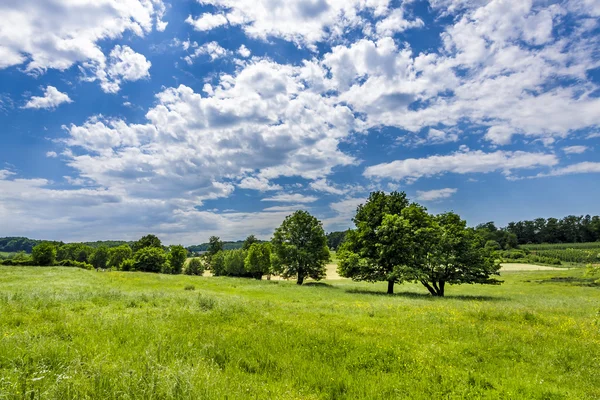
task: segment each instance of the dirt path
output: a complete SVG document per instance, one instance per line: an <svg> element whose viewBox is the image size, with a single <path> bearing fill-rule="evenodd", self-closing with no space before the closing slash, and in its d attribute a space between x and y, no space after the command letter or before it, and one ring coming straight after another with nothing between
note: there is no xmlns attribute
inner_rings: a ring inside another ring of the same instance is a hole
<svg viewBox="0 0 600 400"><path fill-rule="evenodd" d="M501 266L501 271L505 272L516 271L529 271L552 270L564 270L567 268L561 268L546 266L536 265L532 264L510 263L502 263Z"/></svg>

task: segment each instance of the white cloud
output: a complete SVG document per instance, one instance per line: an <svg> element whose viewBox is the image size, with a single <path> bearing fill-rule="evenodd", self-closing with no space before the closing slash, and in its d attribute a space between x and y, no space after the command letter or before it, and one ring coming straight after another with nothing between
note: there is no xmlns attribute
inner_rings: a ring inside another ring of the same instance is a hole
<svg viewBox="0 0 600 400"><path fill-rule="evenodd" d="M563 147L562 150L567 154L581 154L587 151L589 148L586 146L578 145L574 145L576 146L571 146Z"/></svg>
<svg viewBox="0 0 600 400"><path fill-rule="evenodd" d="M43 1L31 0L16 1L0 2L0 15L2 15L2 27L0 31L0 68L25 64L24 72L40 74L49 69L65 70L77 63L93 72L104 69L106 65L106 58L98 44L101 41L119 39L126 31L142 37L151 31L155 23L162 27L160 20L166 8L161 0L79 0L75 2L68 0Z"/></svg>
<svg viewBox="0 0 600 400"><path fill-rule="evenodd" d="M319 191L331 194L340 195L347 193L347 189L341 189L336 187L325 179L319 179L310 183L310 188L316 191Z"/></svg>
<svg viewBox="0 0 600 400"><path fill-rule="evenodd" d="M548 173L540 173L536 177L560 176L567 175L579 174L600 173L600 162L580 162L582 163L573 164L565 167L559 168L553 170Z"/></svg>
<svg viewBox="0 0 600 400"><path fill-rule="evenodd" d="M451 142L455 142L459 140L457 133L449 133L438 129L430 128L427 136L427 140L431 143L438 144Z"/></svg>
<svg viewBox="0 0 600 400"><path fill-rule="evenodd" d="M318 200L318 198L313 196L307 196L300 194L296 193L292 194L292 193L287 194L283 193L267 198L260 199L261 201L268 202L273 202L296 203L310 203L314 202Z"/></svg>
<svg viewBox="0 0 600 400"><path fill-rule="evenodd" d="M227 18L222 14L216 14L204 13L200 18L194 19L191 15L184 21L193 26L195 30L200 31L204 31L211 30L217 27L228 24Z"/></svg>
<svg viewBox="0 0 600 400"><path fill-rule="evenodd" d="M221 58L229 56L233 53L232 52L221 47L215 40L211 42L207 42L200 46L195 42L192 43L192 47L195 48L194 52L184 58L188 64L192 64L194 59L200 56L205 55L210 57L211 61Z"/></svg>
<svg viewBox="0 0 600 400"><path fill-rule="evenodd" d="M198 30L207 30L226 24L241 26L247 35L254 38L265 39L269 37L277 37L303 45L312 46L316 43L331 37L341 37L347 28L356 27L365 22L359 14L368 13L378 17L385 15L388 11L389 0L291 0L283 2L276 2L269 0L202 0L202 4L209 4L215 6L222 14L204 14L196 20L190 16L186 21Z"/></svg>
<svg viewBox="0 0 600 400"><path fill-rule="evenodd" d="M497 151L489 154L479 150L477 151L458 152L448 155L435 155L424 158L399 160L388 163L384 163L366 168L364 175L371 178L385 178L396 181L406 180L413 181L423 177L429 177L449 173L465 174L472 173L487 173L501 170L506 175L510 175L511 171L518 169L528 169L558 165L558 159L554 154L532 153L520 151L512 152Z"/></svg>
<svg viewBox="0 0 600 400"><path fill-rule="evenodd" d="M417 18L413 20L407 20L405 17L403 8L396 8L386 18L376 23L376 30L379 36L391 36L398 32L402 32L411 28L419 28L424 26L424 23L421 19Z"/></svg>
<svg viewBox="0 0 600 400"><path fill-rule="evenodd" d="M23 108L46 109L53 109L64 103L72 103L72 101L66 93L62 93L52 86L47 86L42 97L36 96L32 96Z"/></svg>
<svg viewBox="0 0 600 400"><path fill-rule="evenodd" d="M279 185L275 184L271 184L267 179L259 177L247 177L242 180L237 186L240 188L245 189L257 190L262 192L267 191L280 190L284 189Z"/></svg>
<svg viewBox="0 0 600 400"><path fill-rule="evenodd" d="M250 57L251 53L251 52L243 43L238 50L237 52L241 57L246 58Z"/></svg>
<svg viewBox="0 0 600 400"><path fill-rule="evenodd" d="M298 210L305 210L309 208L306 204L291 204L293 205L288 205L278 206L268 207L263 209L263 212L287 212L292 213Z"/></svg>
<svg viewBox="0 0 600 400"><path fill-rule="evenodd" d="M57 153L53 151L48 151L50 152L46 152L46 157L51 158L57 158L58 156L58 154Z"/></svg>
<svg viewBox="0 0 600 400"><path fill-rule="evenodd" d="M425 191L417 191L417 195L416 199L422 201L434 201L448 198L452 196L457 192L457 188L446 188L442 189L433 190Z"/></svg>
<svg viewBox="0 0 600 400"><path fill-rule="evenodd" d="M120 90L120 86L123 81L136 81L150 76L149 70L152 64L143 55L134 51L129 46L124 46L116 45L111 52L107 68L105 69L97 69L96 76L89 79L90 80L100 79L102 89L108 93L115 93Z"/></svg>

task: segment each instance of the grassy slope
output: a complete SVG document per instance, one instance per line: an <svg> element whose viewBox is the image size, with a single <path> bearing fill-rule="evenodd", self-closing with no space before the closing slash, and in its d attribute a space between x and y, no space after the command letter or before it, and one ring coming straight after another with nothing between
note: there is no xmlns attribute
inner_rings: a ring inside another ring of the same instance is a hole
<svg viewBox="0 0 600 400"><path fill-rule="evenodd" d="M172 398L288 399L347 398L388 399L392 398L589 399L600 397L600 317L600 289L564 282L581 276L582 270L504 273L505 285L492 287L473 286L449 287L447 299L426 297L424 288L414 285L397 286L398 296L382 295L384 284L361 284L342 281L298 287L294 283L112 272L108 273L62 268L0 267L0 398L78 399L83 398L163 399ZM192 283L196 290L183 290Z"/></svg>

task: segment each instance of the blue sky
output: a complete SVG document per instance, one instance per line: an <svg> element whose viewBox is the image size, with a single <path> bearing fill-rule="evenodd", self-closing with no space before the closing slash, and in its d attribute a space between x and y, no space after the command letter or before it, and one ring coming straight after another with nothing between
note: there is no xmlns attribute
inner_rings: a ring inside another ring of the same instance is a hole
<svg viewBox="0 0 600 400"><path fill-rule="evenodd" d="M171 2L164 0L11 0L0 3L0 198L0 236L16 235L63 240L135 239L146 233L156 233L167 243L199 244L215 234L231 241L253 233L267 239L286 215L305 208L322 220L327 231L349 228L355 208L374 190L402 190L434 212L454 210L472 225L492 220L501 225L513 220L574 214L600 214L600 156L600 2L593 0L565 1L365 0L196 0Z"/></svg>

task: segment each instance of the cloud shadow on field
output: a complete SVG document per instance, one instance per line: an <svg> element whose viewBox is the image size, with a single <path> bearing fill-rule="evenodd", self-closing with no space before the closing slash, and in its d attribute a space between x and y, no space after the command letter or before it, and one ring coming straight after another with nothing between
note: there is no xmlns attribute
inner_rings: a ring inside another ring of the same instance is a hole
<svg viewBox="0 0 600 400"><path fill-rule="evenodd" d="M395 293L390 295L382 291L375 291L359 289L346 289L347 293L377 296L396 297L402 297L406 298L430 300L440 299L439 297L435 297L428 293L407 292L409 291ZM493 302L498 301L504 301L509 300L509 298L498 296L467 295L451 295L446 295L441 299L470 301L489 301Z"/></svg>

